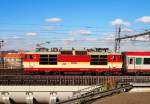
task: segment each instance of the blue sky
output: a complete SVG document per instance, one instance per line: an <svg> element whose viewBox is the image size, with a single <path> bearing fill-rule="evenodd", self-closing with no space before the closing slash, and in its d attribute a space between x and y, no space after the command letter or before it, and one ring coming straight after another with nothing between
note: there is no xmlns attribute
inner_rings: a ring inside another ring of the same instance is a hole
<svg viewBox="0 0 150 104"><path fill-rule="evenodd" d="M115 24L118 22L123 25L122 27L127 30L134 30L130 34L144 31L145 29L149 29L150 19L150 5L149 7L150 1L148 0L0 0L0 33L1 39L5 39L5 45L2 49L31 49L35 48L36 43L39 43L47 41L51 41L51 44L49 44L49 47L108 47L113 49L112 39L114 36L115 27L112 22ZM134 43L132 41L130 45L134 47L139 43ZM134 48L122 48L129 50ZM136 46L139 47L141 48L141 45Z"/></svg>

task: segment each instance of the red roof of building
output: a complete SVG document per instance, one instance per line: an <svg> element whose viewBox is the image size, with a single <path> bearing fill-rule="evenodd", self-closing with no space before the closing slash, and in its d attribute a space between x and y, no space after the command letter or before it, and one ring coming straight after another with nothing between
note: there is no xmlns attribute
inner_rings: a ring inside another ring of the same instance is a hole
<svg viewBox="0 0 150 104"><path fill-rule="evenodd" d="M0 54L0 57L7 58L21 58L22 57L21 54Z"/></svg>

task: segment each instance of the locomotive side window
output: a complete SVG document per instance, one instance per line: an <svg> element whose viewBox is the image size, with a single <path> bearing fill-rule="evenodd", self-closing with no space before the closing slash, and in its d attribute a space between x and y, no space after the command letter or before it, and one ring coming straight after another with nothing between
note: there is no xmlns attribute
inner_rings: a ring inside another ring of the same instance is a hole
<svg viewBox="0 0 150 104"><path fill-rule="evenodd" d="M107 57L107 55L100 55L101 60L102 59L106 59Z"/></svg>
<svg viewBox="0 0 150 104"><path fill-rule="evenodd" d="M107 65L107 55L91 55L91 59L90 64L93 65Z"/></svg>
<svg viewBox="0 0 150 104"><path fill-rule="evenodd" d="M91 62L91 65L99 65L99 62Z"/></svg>
<svg viewBox="0 0 150 104"><path fill-rule="evenodd" d="M57 65L57 55L49 55L49 64L52 65Z"/></svg>
<svg viewBox="0 0 150 104"><path fill-rule="evenodd" d="M144 64L150 64L150 58L144 58Z"/></svg>
<svg viewBox="0 0 150 104"><path fill-rule="evenodd" d="M30 54L29 57L32 61L33 57L32 54L31 56Z"/></svg>
<svg viewBox="0 0 150 104"><path fill-rule="evenodd" d="M107 65L107 61L108 63L107 59L107 55L100 55L100 59L99 62L100 60L100 65Z"/></svg>
<svg viewBox="0 0 150 104"><path fill-rule="evenodd" d="M97 60L99 57L99 55L91 55L91 58L94 59L96 58Z"/></svg>
<svg viewBox="0 0 150 104"><path fill-rule="evenodd" d="M40 55L40 64L43 65L57 65L57 55Z"/></svg>
<svg viewBox="0 0 150 104"><path fill-rule="evenodd" d="M142 58L136 58L136 64L138 65L142 64Z"/></svg>
<svg viewBox="0 0 150 104"><path fill-rule="evenodd" d="M91 59L90 64L93 65L99 65L99 55L91 55Z"/></svg>
<svg viewBox="0 0 150 104"><path fill-rule="evenodd" d="M40 55L40 64L43 65L47 65L48 63L48 55Z"/></svg>

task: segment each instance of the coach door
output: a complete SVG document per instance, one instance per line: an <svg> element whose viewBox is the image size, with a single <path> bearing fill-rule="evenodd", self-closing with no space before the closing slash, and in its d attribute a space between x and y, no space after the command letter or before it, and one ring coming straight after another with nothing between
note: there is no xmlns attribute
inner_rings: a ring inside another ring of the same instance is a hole
<svg viewBox="0 0 150 104"><path fill-rule="evenodd" d="M135 69L135 58L133 57L128 57L128 69L132 70Z"/></svg>
<svg viewBox="0 0 150 104"><path fill-rule="evenodd" d="M135 69L136 69L140 70L141 68L142 62L142 58L138 57L136 57L135 60Z"/></svg>
<svg viewBox="0 0 150 104"><path fill-rule="evenodd" d="M138 57L128 57L128 69L135 71L133 72L138 71L135 69L141 69L142 62L142 58Z"/></svg>

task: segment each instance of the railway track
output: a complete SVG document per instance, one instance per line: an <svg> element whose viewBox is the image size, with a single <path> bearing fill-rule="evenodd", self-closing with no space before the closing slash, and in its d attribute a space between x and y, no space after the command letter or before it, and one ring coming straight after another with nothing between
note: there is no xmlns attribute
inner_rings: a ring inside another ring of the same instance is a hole
<svg viewBox="0 0 150 104"><path fill-rule="evenodd" d="M150 82L150 76L65 76L59 75L55 76L43 75L0 75L0 85L92 85L108 83L114 84L117 83L129 84L130 83L145 83Z"/></svg>

